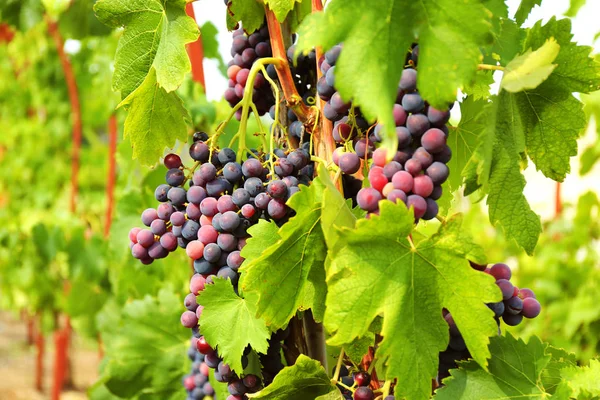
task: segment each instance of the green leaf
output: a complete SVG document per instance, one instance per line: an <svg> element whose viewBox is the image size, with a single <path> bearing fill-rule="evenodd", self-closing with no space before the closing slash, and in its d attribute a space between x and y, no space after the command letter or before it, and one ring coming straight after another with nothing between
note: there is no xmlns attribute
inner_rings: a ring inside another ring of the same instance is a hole
<svg viewBox="0 0 600 400"><path fill-rule="evenodd" d="M586 2L586 0L570 0L570 5L569 9L565 12L565 15L569 17L575 17L580 9Z"/></svg>
<svg viewBox="0 0 600 400"><path fill-rule="evenodd" d="M488 103L484 100L475 100L473 96L468 96L460 103L461 115L461 120L456 128L452 128L448 138L448 144L452 151L452 157L448 165L451 172L448 180L451 190L454 191L460 187L463 179L461 173L469 161L479 142L479 134L486 128L487 120L487 115L484 111Z"/></svg>
<svg viewBox="0 0 600 400"><path fill-rule="evenodd" d="M472 81L465 85L462 91L474 100L486 99L490 97L490 87L494 82L494 77L492 71L486 70L478 70L474 76Z"/></svg>
<svg viewBox="0 0 600 400"><path fill-rule="evenodd" d="M515 18L518 24L521 25L525 22L531 11L536 5L539 6L543 0L521 0L520 4L515 15Z"/></svg>
<svg viewBox="0 0 600 400"><path fill-rule="evenodd" d="M490 173L488 186L489 194L487 201L489 207L490 221L493 225L500 224L504 230L507 237L513 239L531 255L541 232L541 225L539 216L532 211L523 193L525 185L525 180L520 171L520 155L524 150L522 122L515 96L503 91L496 100L496 105L494 121L496 144L493 149L493 160L490 166Z"/></svg>
<svg viewBox="0 0 600 400"><path fill-rule="evenodd" d="M368 352L370 346L375 346L375 334L372 332L367 332L364 336L353 341L352 343L344 345L343 348L345 353L354 364L360 364L363 358Z"/></svg>
<svg viewBox="0 0 600 400"><path fill-rule="evenodd" d="M181 299L163 288L156 298L148 296L140 300L135 300L127 304L119 311L120 306L114 303L108 304L99 316L99 321L105 346L106 362L100 378L111 393L123 398L129 398L143 394L163 399L172 399L185 397L185 390L181 384L181 378L186 372L186 364L181 361L189 345L189 331L178 322L181 312Z"/></svg>
<svg viewBox="0 0 600 400"><path fill-rule="evenodd" d="M215 279L213 284L207 285L204 290L200 293L198 302L204 307L200 320L200 328L208 343L218 350L219 354L230 367L240 375L243 370L241 359L244 353L245 348L249 345L258 352L266 354L268 347L267 339L270 337L270 333L264 321L255 317L256 313L256 305L236 295L230 280Z"/></svg>
<svg viewBox="0 0 600 400"><path fill-rule="evenodd" d="M289 12L293 10L297 2L301 2L303 0L265 0L265 4L273 11L276 17L279 22L283 23Z"/></svg>
<svg viewBox="0 0 600 400"><path fill-rule="evenodd" d="M224 76L226 76L227 67L223 60L218 48L219 44L217 39L218 31L215 25L211 21L207 21L200 27L201 37L204 53L204 57L209 59L213 59L217 61L219 66L219 69Z"/></svg>
<svg viewBox="0 0 600 400"><path fill-rule="evenodd" d="M563 350L548 346L546 353L551 355L551 359L544 370L543 370L541 378L543 386L548 393L553 394L557 391L559 386L562 381L562 377L561 372L564 368L572 366L577 366L577 362L575 356Z"/></svg>
<svg viewBox="0 0 600 400"><path fill-rule="evenodd" d="M527 32L511 19L502 19L500 22L500 33L495 39L494 43L490 50L492 56L492 60L486 59L486 61L494 64L497 61L504 65L514 58L515 56L523 50L522 44L525 39Z"/></svg>
<svg viewBox="0 0 600 400"><path fill-rule="evenodd" d="M128 112L124 128L124 137L129 137L133 148L133 158L138 159L142 164L149 165L155 164L158 158L163 155L164 147L173 147L177 138L184 142L187 138L187 127L186 123L189 119L189 115L182 102L175 92L168 93L157 83L155 71L153 67L145 80L137 89L121 102L120 106L125 106Z"/></svg>
<svg viewBox="0 0 600 400"><path fill-rule="evenodd" d="M318 361L301 354L297 359L293 366L286 367L278 373L272 383L258 393L246 395L252 399L275 400L300 400L315 399L321 396L335 391L339 393L337 389L331 382L326 372L323 367Z"/></svg>
<svg viewBox="0 0 600 400"><path fill-rule="evenodd" d="M331 255L332 264L327 276L328 290L324 323L331 335L328 344L335 346L345 345L366 334L371 324L379 315L383 315L382 340L375 356L388 367L386 379L398 378L397 394L412 399L429 398L432 378L437 374L438 353L446 348L448 341L448 327L442 316L442 308L449 309L464 336L472 356L484 366L489 355L487 338L498 332L490 310L483 303L497 301L500 295L491 278L471 269L466 259L472 253L478 260L482 252L465 234L461 227L461 216L454 216L434 236L419 243L413 249L408 240L414 221L413 215L404 205L381 202L381 216L359 221L355 229L341 229L338 247Z"/></svg>
<svg viewBox="0 0 600 400"><path fill-rule="evenodd" d="M237 22L241 22L245 31L249 34L257 30L263 25L265 17L264 8L259 1L237 0L231 0L231 1L228 7L228 29L232 31Z"/></svg>
<svg viewBox="0 0 600 400"><path fill-rule="evenodd" d="M510 92L519 92L528 89L534 89L550 76L557 65L552 63L558 55L560 47L552 37L545 42L543 46L534 51L529 49L521 55L516 57L506 66L501 84L501 88Z"/></svg>
<svg viewBox="0 0 600 400"><path fill-rule="evenodd" d="M588 46L581 46L572 41L573 37L571 30L571 19L556 20L554 16L544 26L540 20L531 28L523 45L524 49L530 48L537 49L544 45L547 39L553 37L560 46L560 51L554 62L557 66L546 82L556 90L561 89L569 93L574 92L589 93L600 89L600 63L590 56L592 48Z"/></svg>
<svg viewBox="0 0 600 400"><path fill-rule="evenodd" d="M461 363L460 368L451 370L451 377L445 379L443 388L437 390L434 399L439 400L465 398L492 399L544 399L548 397L541 384L541 375L550 360L550 356L545 354L547 345L541 342L539 338L533 337L526 343L520 339L516 339L507 332L506 336L493 337L490 344L490 349L492 356L489 361L489 371L486 371L473 361Z"/></svg>
<svg viewBox="0 0 600 400"><path fill-rule="evenodd" d="M93 6L97 16L104 24L114 27L126 27L120 40L115 61L115 71L113 79L113 89L120 92L123 99L127 97L146 80L153 66L156 71L156 81L168 93L178 88L192 67L184 45L198 39L199 31L196 22L185 13L185 0L100 0Z"/></svg>
<svg viewBox="0 0 600 400"><path fill-rule="evenodd" d="M567 386L571 391L571 398L584 399L598 398L600 395L600 361L596 359L591 359L589 366L583 366L579 367L575 365L565 367L561 371L561 375L563 379L560 386Z"/></svg>
<svg viewBox="0 0 600 400"><path fill-rule="evenodd" d="M324 165L318 164L318 175L316 179L324 186L321 217L321 227L329 249L335 248L337 240L339 237L338 232L334 227L342 227L351 228L355 226L357 218L352 211L343 195L339 192L331 180L328 172Z"/></svg>
<svg viewBox="0 0 600 400"><path fill-rule="evenodd" d="M259 257L246 260L241 268L242 275L246 275L240 285L244 293L258 298L257 316L264 319L272 331L284 327L298 309L303 310L312 308L315 319L319 321L323 315L324 299L326 290L324 264L326 249L321 225L321 203L323 187L314 181L310 187L304 187L288 201L288 205L296 211L296 215L280 228L278 234L280 238L276 243L264 248Z"/></svg>
<svg viewBox="0 0 600 400"><path fill-rule="evenodd" d="M336 87L344 99L352 99L370 121L377 118L385 127L393 126L392 109L397 93L397 87L404 65L405 57L413 41L418 37L420 48L418 82L419 90L426 100L435 107L443 108L456 99L457 88L469 82L476 71L480 56L479 46L491 40L489 19L490 13L477 1L469 0L458 2L447 0L437 1L427 0L417 3L400 1L330 0L324 13L315 13L307 17L300 27L297 53L310 51L314 46L321 46L326 50L338 43L344 42L344 48L336 65ZM389 129L385 135L391 143L395 140L393 130ZM467 26L456 21L469 20Z"/></svg>

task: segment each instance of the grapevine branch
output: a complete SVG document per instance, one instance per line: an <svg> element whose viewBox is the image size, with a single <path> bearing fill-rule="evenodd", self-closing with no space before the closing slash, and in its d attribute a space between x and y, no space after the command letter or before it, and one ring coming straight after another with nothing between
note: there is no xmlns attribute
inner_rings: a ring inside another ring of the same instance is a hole
<svg viewBox="0 0 600 400"><path fill-rule="evenodd" d="M502 66L498 65L480 64L478 66L479 71L480 70L496 70L503 71L506 69Z"/></svg>
<svg viewBox="0 0 600 400"><path fill-rule="evenodd" d="M265 9L266 19L270 37L270 41L274 58L280 60L275 67L288 107L297 115L298 119L308 126L312 126L316 117L315 112L302 101L302 97L297 92L288 62L281 27L273 12L266 5Z"/></svg>

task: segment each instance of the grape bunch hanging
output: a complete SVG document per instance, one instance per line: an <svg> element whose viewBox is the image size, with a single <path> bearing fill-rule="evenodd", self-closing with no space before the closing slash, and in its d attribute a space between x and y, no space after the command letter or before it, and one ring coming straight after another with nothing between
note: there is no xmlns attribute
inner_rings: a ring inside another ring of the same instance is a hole
<svg viewBox="0 0 600 400"><path fill-rule="evenodd" d="M314 175L310 134L312 127L305 126L290 109L277 121L289 137L277 137L278 147L269 152L266 148L237 152L230 148L218 148L215 144L217 135L196 134L188 152L195 165L185 167L177 154L169 154L163 159L167 171L164 183L156 188L155 197L160 205L142 212L142 222L147 228L133 228L129 235L132 255L146 265L182 247L192 261L194 272L190 280L189 293L183 302L185 309L181 315L181 324L192 331L192 345L188 354L192 362L192 372L182 380L189 399L203 399L215 393L207 378L212 375L216 381L227 383L229 394L226 400L242 400L270 383L284 366L281 359L282 343L288 338L289 328L271 334L267 354L260 354L261 376L250 374L241 376L234 373L200 331L199 324L203 308L196 297L216 279L230 279L236 293L243 259L241 252L248 237L247 229L262 219L271 220L282 226L294 213L285 203L304 185L309 185ZM358 106L343 100L335 85L335 69L344 45L336 45L317 61L314 51L293 61L294 46L286 52L295 86L305 104L315 105L315 95L325 102L322 116L333 123L332 138L337 146L331 158L342 177L344 195L369 214L378 214L380 201L402 202L414 211L415 222L434 219L438 213L437 201L442 195L442 185L448 177L451 152L447 144L450 109L439 110L426 103L419 93L417 83L419 46L415 44L408 53L397 91L397 97L393 108L394 132L399 142L394 154L388 155L382 145L382 125L366 119ZM234 107L242 100L248 84L252 84L252 102L258 115L268 112L275 120L280 106L267 79L278 80L275 69L272 64L249 81L250 69L261 58L272 57L268 29L264 26L248 36L241 28L235 31L228 71L229 85L224 98ZM488 268L471 263L473 267L494 276L504 296L503 301L487 305L495 314L499 326L501 318L507 325L516 325L524 318L534 318L540 311L539 303L530 289L517 289L510 281L510 269L503 263ZM347 362L338 373L338 386L344 399L371 400L376 398L377 377ZM450 341L447 349L440 353L439 383L457 361L471 357L450 313L445 310L444 317L449 326ZM242 359L242 366L247 366L252 349L248 347ZM289 138L301 139L296 150ZM242 109L238 109L234 115L241 120ZM317 67L323 75L317 80ZM391 393L383 400L394 400Z"/></svg>

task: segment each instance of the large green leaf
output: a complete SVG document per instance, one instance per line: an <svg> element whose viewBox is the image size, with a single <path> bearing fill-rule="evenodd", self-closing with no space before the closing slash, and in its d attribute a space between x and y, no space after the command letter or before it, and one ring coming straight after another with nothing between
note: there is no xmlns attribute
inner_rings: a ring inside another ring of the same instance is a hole
<svg viewBox="0 0 600 400"><path fill-rule="evenodd" d="M314 399L332 392L339 392L337 388L332 384L327 374L322 365L318 361L301 354L297 359L293 366L286 367L278 373L272 383L258 393L246 395L251 399L272 400L303 400Z"/></svg>
<svg viewBox="0 0 600 400"><path fill-rule="evenodd" d="M462 228L460 216L453 217L432 237L412 246L409 241L414 219L404 205L380 202L381 216L359 221L355 229L342 228L338 245L331 255L331 266L327 276L328 291L324 324L332 335L328 343L335 346L347 344L367 334L369 327L378 315L383 315L382 340L375 354L387 367L386 379L398 378L397 394L413 399L428 398L431 390L431 379L437 372L439 352L445 349L448 343L448 327L442 316L443 307L451 312L464 337L472 356L484 366L488 357L488 338L498 332L491 312L483 303L497 301L500 296L491 278L470 268L466 258L481 260L483 252L474 245Z"/></svg>
<svg viewBox="0 0 600 400"><path fill-rule="evenodd" d="M392 126L392 107L397 95L397 87L404 65L405 56L411 44L418 36L420 49L418 84L420 92L430 104L442 108L455 100L458 88L470 82L479 62L481 46L491 41L489 17L490 13L477 1L469 0L458 2L452 0L409 2L398 0L383 1L355 0L331 0L324 13L316 13L308 16L300 26L297 52L308 51L315 46L322 46L325 50L343 41L344 48L336 65L336 86L343 98L352 100L370 120L377 118L384 126ZM391 128L388 133L390 140L394 136ZM470 21L466 25L460 21Z"/></svg>
<svg viewBox="0 0 600 400"><path fill-rule="evenodd" d="M303 0L265 0L265 4L273 11L278 21L282 23L284 22L289 12L293 10L297 2L301 2Z"/></svg>
<svg viewBox="0 0 600 400"><path fill-rule="evenodd" d="M196 22L185 13L185 0L100 0L93 6L97 16L103 23L112 27L126 27L119 43L116 56L113 83L114 90L120 91L123 99L130 95L134 90L144 82L152 67L156 70L156 79L159 85L168 92L175 90L182 84L185 75L190 71L191 65L184 45L197 39L199 32Z"/></svg>
<svg viewBox="0 0 600 400"><path fill-rule="evenodd" d="M243 371L241 359L244 353L245 348L249 345L258 352L266 354L268 348L269 330L263 320L256 317L256 304L247 301L235 294L230 280L215 279L213 284L207 285L199 296L198 303L204 307L200 320L200 328L208 343L218 350L219 354L230 367L240 375Z"/></svg>
<svg viewBox="0 0 600 400"><path fill-rule="evenodd" d="M238 22L241 22L244 30L249 34L260 28L264 22L264 8L258 1L238 0L231 0L228 5L227 18L228 29L232 31Z"/></svg>
<svg viewBox="0 0 600 400"><path fill-rule="evenodd" d="M556 67L556 64L552 63L556 58L561 48L552 37L541 47L534 51L529 49L522 54L512 60L506 67L501 84L501 88L510 92L519 92L528 89L533 89L539 86L543 81L547 79Z"/></svg>
<svg viewBox="0 0 600 400"><path fill-rule="evenodd" d="M491 340L490 349L492 356L489 361L489 371L485 370L472 360L460 364L460 369L451 370L451 377L444 379L444 387L436 391L435 399L439 400L464 398L469 399L473 398L494 400L507 399L546 399L548 395L542 385L541 376L551 357L545 353L547 346L536 337L532 337L527 343L508 334L503 337L496 337Z"/></svg>
<svg viewBox="0 0 600 400"><path fill-rule="evenodd" d="M190 118L181 100L175 92L168 92L158 84L154 67L152 68L143 83L133 92L121 102L120 106L125 106L128 112L124 127L124 136L129 137L133 148L133 158L146 165L153 165L163 153L165 147L173 147L177 138L184 142L187 138L187 127L186 122Z"/></svg>
<svg viewBox="0 0 600 400"><path fill-rule="evenodd" d="M324 300L326 290L324 264L326 250L323 234L320 225L323 187L314 181L310 187L304 187L288 201L289 206L296 211L296 215L280 228L277 242L265 248L258 258L249 259L247 251L242 253L246 260L241 269L244 278L240 283L243 293L257 298L257 316L265 320L272 331L285 326L298 309L303 310L312 308L316 319L320 320L323 314Z"/></svg>

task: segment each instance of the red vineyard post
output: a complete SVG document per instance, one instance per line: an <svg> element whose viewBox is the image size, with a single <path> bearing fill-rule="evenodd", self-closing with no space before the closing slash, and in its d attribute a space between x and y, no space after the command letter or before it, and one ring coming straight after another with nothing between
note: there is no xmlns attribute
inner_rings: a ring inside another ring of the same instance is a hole
<svg viewBox="0 0 600 400"><path fill-rule="evenodd" d="M114 112L110 117L108 123L109 142L108 157L108 170L106 192L107 199L106 200L107 204L106 211L104 229L104 236L108 239L112 223L112 217L114 209L114 190L116 178L116 151L117 147L118 125L116 114Z"/></svg>
<svg viewBox="0 0 600 400"><path fill-rule="evenodd" d="M47 17L48 31L55 45L66 81L71 108L72 124L71 182L70 211L76 213L76 205L78 190L78 180L82 134L82 124L81 109L76 79L71 63L64 50L64 41L58 28L58 24ZM63 328L56 331L54 337L56 350L54 369L52 395L52 400L59 400L63 385L72 386L72 374L68 351L71 339L71 328L70 319L67 317ZM64 287L67 294L70 289L70 286L67 281Z"/></svg>
<svg viewBox="0 0 600 400"><path fill-rule="evenodd" d="M37 319L38 323L34 325L35 344L36 350L35 377L35 387L39 392L43 392L44 368L45 339L41 327L41 318L38 314Z"/></svg>
<svg viewBox="0 0 600 400"><path fill-rule="evenodd" d="M186 49L190 60L191 61L192 75L194 81L200 83L205 91L206 89L205 78L203 64L204 56L204 52L202 40L201 35L197 40L186 45ZM186 5L186 14L196 21L192 2Z"/></svg>

